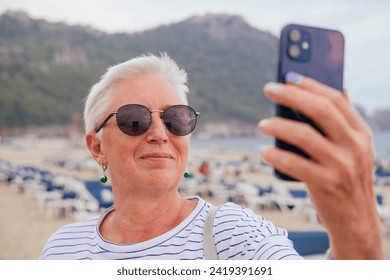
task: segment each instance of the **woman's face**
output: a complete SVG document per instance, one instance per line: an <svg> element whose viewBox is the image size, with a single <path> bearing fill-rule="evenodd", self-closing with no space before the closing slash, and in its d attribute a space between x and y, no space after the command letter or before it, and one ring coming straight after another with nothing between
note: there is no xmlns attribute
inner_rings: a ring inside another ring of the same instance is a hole
<svg viewBox="0 0 390 280"><path fill-rule="evenodd" d="M105 158L109 168L113 187L127 189L132 192L163 191L177 188L185 170L187 164L189 148L189 136L176 136L170 133L165 127L163 121L160 117L160 113L154 111L149 129L143 134L139 136L129 136L120 131L117 125L115 116L104 126L100 148ZM149 75L143 75L121 81L112 88L112 103L102 118L126 104L142 104L150 110L164 110L173 105L184 104L171 85L160 77Z"/></svg>

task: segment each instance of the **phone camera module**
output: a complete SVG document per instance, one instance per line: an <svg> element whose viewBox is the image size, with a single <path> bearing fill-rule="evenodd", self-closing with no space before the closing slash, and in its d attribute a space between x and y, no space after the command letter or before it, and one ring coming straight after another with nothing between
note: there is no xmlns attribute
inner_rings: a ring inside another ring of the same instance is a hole
<svg viewBox="0 0 390 280"><path fill-rule="evenodd" d="M301 28L294 27L287 32L288 39L287 46L286 50L287 54L292 60L300 62L306 62L310 61L311 57L311 37L309 31Z"/></svg>

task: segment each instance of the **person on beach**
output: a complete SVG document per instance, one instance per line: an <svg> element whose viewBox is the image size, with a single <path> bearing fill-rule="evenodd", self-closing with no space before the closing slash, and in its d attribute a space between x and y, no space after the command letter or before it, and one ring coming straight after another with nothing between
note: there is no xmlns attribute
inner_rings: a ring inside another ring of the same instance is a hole
<svg viewBox="0 0 390 280"><path fill-rule="evenodd" d="M86 134L86 142L92 156L102 168L103 180L109 177L113 188L114 204L98 217L62 227L50 237L42 251L40 259L187 259L194 260L207 258L203 231L213 206L199 197L181 197L178 191L179 184L186 171L190 141L190 133L195 129L198 113L187 104L187 73L165 54L159 56L149 55L135 58L110 68L92 88L86 100L84 114ZM262 150L263 159L285 173L306 183L320 219L329 232L332 257L336 259L383 259L380 224L377 216L372 176L374 155L371 132L345 96L336 91L308 78L292 73L287 84L269 83L264 87L265 94L272 101L294 108L312 118L322 129L328 137L324 137L310 126L275 117L259 122L259 129L267 135L279 138L299 147L313 157L309 160L271 147ZM212 222L213 247L215 247L218 259L303 259L294 248L286 230L275 226L251 210L232 203L226 203L219 208Z"/></svg>
<svg viewBox="0 0 390 280"><path fill-rule="evenodd" d="M199 174L203 177L203 181L207 182L209 177L211 173L210 167L209 166L207 162L208 161L202 161L202 162L198 168L198 170Z"/></svg>

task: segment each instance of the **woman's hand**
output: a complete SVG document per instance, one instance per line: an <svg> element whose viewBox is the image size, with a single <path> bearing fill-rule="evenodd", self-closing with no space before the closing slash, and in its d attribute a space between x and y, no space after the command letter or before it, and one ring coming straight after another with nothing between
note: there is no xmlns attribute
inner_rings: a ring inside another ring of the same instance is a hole
<svg viewBox="0 0 390 280"><path fill-rule="evenodd" d="M350 103L346 94L342 94L338 91L309 78L291 72L287 77L289 84L268 83L264 88L266 96L272 101L295 109L312 119L326 133L326 137L307 124L276 117L261 121L258 126L264 134L277 138L296 146L307 153L311 159L307 159L293 153L272 147L267 148L261 152L263 159L284 173L298 179L306 184L322 224L328 229L330 236L332 256L337 259L376 259L383 258L380 223L376 210L376 201L373 183L373 170L375 158L371 130Z"/></svg>

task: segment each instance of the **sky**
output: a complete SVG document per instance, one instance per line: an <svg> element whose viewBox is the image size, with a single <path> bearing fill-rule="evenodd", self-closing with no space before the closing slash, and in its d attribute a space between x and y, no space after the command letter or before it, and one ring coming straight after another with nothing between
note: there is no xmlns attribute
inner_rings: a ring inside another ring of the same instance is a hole
<svg viewBox="0 0 390 280"><path fill-rule="evenodd" d="M0 0L0 13L10 10L21 10L27 12L31 17L43 19L50 21L89 26L107 32L136 32L181 21L191 16L209 13L224 13L243 16L246 21L255 28L271 32L277 36L284 25L294 22L328 28L337 29L344 33L346 44L345 71L344 83L349 92L352 102L365 108L368 112L383 108L390 108L390 0L324 0L320 1L310 0L169 0L35 0Z"/></svg>

